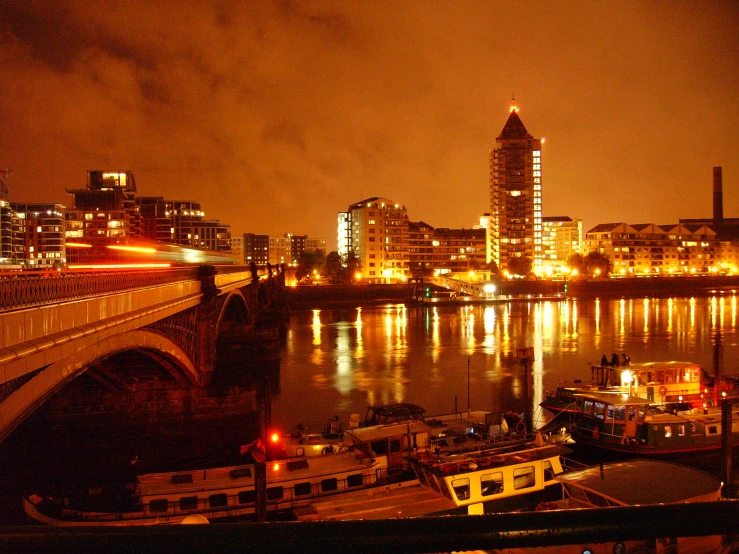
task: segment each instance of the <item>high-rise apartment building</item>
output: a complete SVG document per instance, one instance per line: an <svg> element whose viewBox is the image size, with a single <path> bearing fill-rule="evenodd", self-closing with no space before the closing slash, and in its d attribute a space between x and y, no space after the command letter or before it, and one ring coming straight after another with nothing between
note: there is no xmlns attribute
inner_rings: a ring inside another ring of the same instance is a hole
<svg viewBox="0 0 739 554"><path fill-rule="evenodd" d="M502 269L507 269L510 258L527 257L532 261L535 274L541 273L542 261L542 182L541 141L528 133L518 114L514 99L511 105L510 114L501 134L497 137L495 149L490 151L490 259Z"/></svg>

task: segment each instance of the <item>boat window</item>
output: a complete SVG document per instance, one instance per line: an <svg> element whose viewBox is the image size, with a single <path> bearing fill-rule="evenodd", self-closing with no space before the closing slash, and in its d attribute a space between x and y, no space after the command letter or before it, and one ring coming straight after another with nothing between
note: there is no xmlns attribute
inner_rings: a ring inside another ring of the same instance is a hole
<svg viewBox="0 0 739 554"><path fill-rule="evenodd" d="M198 496L189 496L180 498L179 503L179 509L184 511L185 510L193 510L197 509L198 505Z"/></svg>
<svg viewBox="0 0 739 554"><path fill-rule="evenodd" d="M599 402L595 402L593 408L593 412L594 416L602 420L604 419L605 410L606 406L604 403Z"/></svg>
<svg viewBox="0 0 739 554"><path fill-rule="evenodd" d="M305 469L309 467L307 459L302 459L298 460L288 461L286 465L288 470L294 470Z"/></svg>
<svg viewBox="0 0 739 554"><path fill-rule="evenodd" d="M493 472L495 473L485 474L481 476L481 492L482 496L488 496L502 493L504 490L503 472Z"/></svg>
<svg viewBox="0 0 739 554"><path fill-rule="evenodd" d="M283 498L284 494L282 485L277 487L271 487L266 489L266 496L267 500L275 500Z"/></svg>
<svg viewBox="0 0 739 554"><path fill-rule="evenodd" d="M706 429L708 435L713 435L718 433L718 427L714 425L709 425L711 426L707 426Z"/></svg>
<svg viewBox="0 0 739 554"><path fill-rule="evenodd" d="M230 477L233 479L243 478L247 477L251 477L251 468L237 468L239 469L234 469L229 472Z"/></svg>
<svg viewBox="0 0 739 554"><path fill-rule="evenodd" d="M209 497L209 504L211 508L221 507L223 506L227 506L227 494L223 493L218 494L214 494Z"/></svg>
<svg viewBox="0 0 739 554"><path fill-rule="evenodd" d="M591 414L592 413L593 405L594 404L592 400L584 400L583 407L583 413L587 414Z"/></svg>
<svg viewBox="0 0 739 554"><path fill-rule="evenodd" d="M670 425L665 425L664 428L664 434L665 438L670 438L672 435L672 429Z"/></svg>
<svg viewBox="0 0 739 554"><path fill-rule="evenodd" d="M171 477L171 484L177 484L192 483L193 479L192 474L178 474Z"/></svg>
<svg viewBox="0 0 739 554"><path fill-rule="evenodd" d="M324 492L334 491L338 490L338 480L335 478L330 478L321 481L321 491Z"/></svg>
<svg viewBox="0 0 739 554"><path fill-rule="evenodd" d="M240 491L238 494L238 502L241 504L254 503L256 500L256 491L252 490L248 491Z"/></svg>
<svg viewBox="0 0 739 554"><path fill-rule="evenodd" d="M686 429L684 424L679 424L681 425L677 425L678 436L685 436L686 434Z"/></svg>
<svg viewBox="0 0 739 554"><path fill-rule="evenodd" d="M635 407L631 406L629 406L628 411L628 421L634 421L635 419L636 410Z"/></svg>
<svg viewBox="0 0 739 554"><path fill-rule="evenodd" d="M378 454L380 455L387 454L387 445L385 441L377 441L371 443L371 447L373 454Z"/></svg>
<svg viewBox="0 0 739 554"><path fill-rule="evenodd" d="M359 473L357 474L347 475L347 487L357 487L363 485L363 474Z"/></svg>
<svg viewBox="0 0 739 554"><path fill-rule="evenodd" d="M150 501L149 506L149 511L152 513L160 513L168 511L168 499L158 499Z"/></svg>
<svg viewBox="0 0 739 554"><path fill-rule="evenodd" d="M619 421L625 421L626 419L626 407L624 406L617 406L619 407L615 407L613 418L614 420Z"/></svg>
<svg viewBox="0 0 739 554"><path fill-rule="evenodd" d="M400 440L392 440L389 442L390 448L390 453L397 453L401 451L401 444Z"/></svg>
<svg viewBox="0 0 739 554"><path fill-rule="evenodd" d="M312 490L311 483L309 482L302 483L296 483L294 486L294 492L295 496L303 496L310 495Z"/></svg>
<svg viewBox="0 0 739 554"><path fill-rule="evenodd" d="M460 479L456 479L452 481L452 486L457 499L460 500L468 500L470 497L470 482L469 478L464 478Z"/></svg>
<svg viewBox="0 0 739 554"><path fill-rule="evenodd" d="M532 487L535 485L535 468L532 466L526 466L528 467L519 468L514 470L514 489L522 489Z"/></svg>
<svg viewBox="0 0 739 554"><path fill-rule="evenodd" d="M565 490L570 498L584 502L588 502L587 496L581 488L570 483L564 483Z"/></svg>

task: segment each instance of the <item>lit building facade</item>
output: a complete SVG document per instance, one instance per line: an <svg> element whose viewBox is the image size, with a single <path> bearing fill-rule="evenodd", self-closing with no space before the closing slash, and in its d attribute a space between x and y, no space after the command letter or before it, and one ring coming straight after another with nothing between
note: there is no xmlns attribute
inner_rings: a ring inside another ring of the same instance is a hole
<svg viewBox="0 0 739 554"><path fill-rule="evenodd" d="M22 265L28 268L51 268L64 266L66 262L66 255L64 231L65 227L65 214L66 208L60 204L11 203L11 207L15 212L20 224L22 232L22 250L23 254Z"/></svg>
<svg viewBox="0 0 739 554"><path fill-rule="evenodd" d="M610 223L596 226L585 234L582 253L598 252L608 257L612 264L612 274L625 276L671 274L702 274L717 273L722 270L722 245L714 230L706 225L669 225Z"/></svg>
<svg viewBox="0 0 739 554"><path fill-rule="evenodd" d="M581 252L582 238L582 220L563 216L555 216L551 217L542 217L542 274L549 275L559 273L569 255Z"/></svg>
<svg viewBox="0 0 739 554"><path fill-rule="evenodd" d="M327 254L326 249L326 240L322 238L305 238L305 250L312 252L321 252L324 256Z"/></svg>
<svg viewBox="0 0 739 554"><path fill-rule="evenodd" d="M265 235L250 233L243 234L244 246L244 263L249 264L254 263L258 266L266 266L270 261L270 237Z"/></svg>
<svg viewBox="0 0 739 554"><path fill-rule="evenodd" d="M245 263L244 244L244 236L231 236L231 252L235 260L235 263L240 265Z"/></svg>
<svg viewBox="0 0 739 554"><path fill-rule="evenodd" d="M87 171L87 189L66 189L72 197L72 207L67 210L65 216L65 234L67 259L67 263L117 262L121 257L119 253L106 247L119 242L123 242L130 238L141 236L141 220L139 207L136 203L136 187L133 174L129 171Z"/></svg>
<svg viewBox="0 0 739 554"><path fill-rule="evenodd" d="M408 231L408 216L405 207L383 197L371 197L351 205L347 211L339 214L338 236L340 248L339 254L345 256L351 251L357 257L363 281L371 283L392 282L406 280L409 270Z"/></svg>
<svg viewBox="0 0 739 554"><path fill-rule="evenodd" d="M536 139L527 131L518 114L518 109L513 100L508 119L500 135L496 140L496 148L490 152L490 204L489 261L495 262L501 270L507 269L510 258L527 257L532 261L534 273L541 274L543 254L542 245L542 182L541 139Z"/></svg>
<svg viewBox="0 0 739 554"><path fill-rule="evenodd" d="M10 267L21 267L24 259L23 242L23 222L18 216L16 212L6 198L0 198L0 266L7 268Z"/></svg>

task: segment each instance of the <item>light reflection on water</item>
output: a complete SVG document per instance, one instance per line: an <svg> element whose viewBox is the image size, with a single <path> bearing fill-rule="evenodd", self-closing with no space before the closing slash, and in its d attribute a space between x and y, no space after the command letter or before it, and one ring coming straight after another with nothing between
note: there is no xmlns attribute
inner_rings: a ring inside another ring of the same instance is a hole
<svg viewBox="0 0 739 554"><path fill-rule="evenodd" d="M468 382L471 409L522 410L524 385L521 365L516 362L516 348L533 347L535 359L531 368L532 378L530 391L535 407L559 381L590 380L589 362L597 363L603 355L626 352L633 361L683 360L696 362L713 371L714 339L720 330L724 373L739 373L739 352L737 344L737 296L696 298L584 300L408 307L403 305L337 310L315 310L292 315L282 356L280 388L273 396L272 417L275 424L288 428L297 423L317 423L337 414L346 421L353 412L363 416L367 405L396 402L412 402L424 406L429 414L468 408Z"/></svg>

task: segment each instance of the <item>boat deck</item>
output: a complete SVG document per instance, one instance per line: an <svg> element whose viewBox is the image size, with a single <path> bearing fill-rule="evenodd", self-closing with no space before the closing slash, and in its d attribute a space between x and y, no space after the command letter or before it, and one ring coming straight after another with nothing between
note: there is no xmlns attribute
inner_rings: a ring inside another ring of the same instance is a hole
<svg viewBox="0 0 739 554"><path fill-rule="evenodd" d="M404 517L416 517L428 514L454 510L457 506L452 500L427 487L422 486L417 481L398 485L377 488L345 494L323 500L318 500L295 510L298 521L325 520L371 520Z"/></svg>

